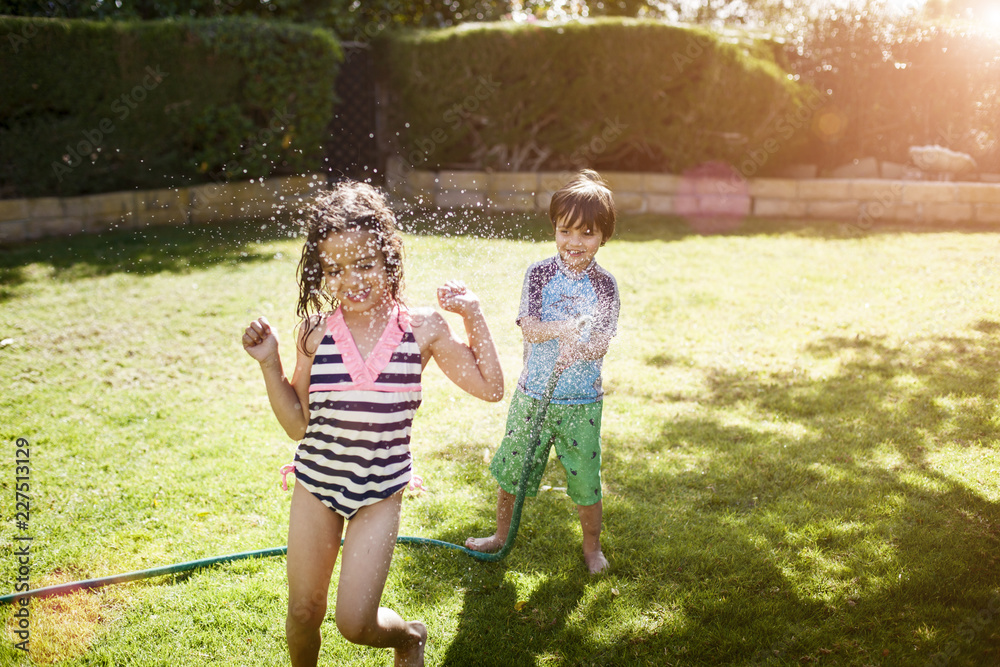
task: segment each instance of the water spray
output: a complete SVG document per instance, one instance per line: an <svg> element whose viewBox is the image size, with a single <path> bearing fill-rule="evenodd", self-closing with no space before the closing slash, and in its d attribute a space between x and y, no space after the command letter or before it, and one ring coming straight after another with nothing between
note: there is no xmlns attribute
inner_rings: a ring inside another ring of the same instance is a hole
<svg viewBox="0 0 1000 667"><path fill-rule="evenodd" d="M431 538L408 536L397 536L397 543L437 546L458 550L478 560L496 563L506 557L511 550L517 534L527 488L527 483L536 452L541 443L541 433L548 407L563 369L557 366L551 375L544 395L536 410L530 434L530 442L523 464L507 537L502 547L496 552L481 552L469 549L465 546ZM196 560L160 567L34 589L0 596L0 604L11 604L22 598L41 598L67 594L81 590L88 590L105 586L148 578L182 573L214 565L247 559L285 555L288 547L275 547Z"/></svg>

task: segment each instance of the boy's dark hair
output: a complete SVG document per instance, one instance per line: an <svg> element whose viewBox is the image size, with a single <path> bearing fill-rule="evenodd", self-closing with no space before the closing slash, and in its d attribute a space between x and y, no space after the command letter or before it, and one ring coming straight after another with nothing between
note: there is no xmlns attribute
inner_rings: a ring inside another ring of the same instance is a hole
<svg viewBox="0 0 1000 667"><path fill-rule="evenodd" d="M310 321L306 335L319 323L309 316L337 307L336 303L323 289L323 268L320 261L318 244L329 235L348 231L365 230L375 235L379 249L384 256L390 297L400 303L403 286L403 243L397 228L395 215L381 192L370 184L346 180L320 192L300 209L299 220L306 236L298 268L299 295L296 312L303 321Z"/></svg>
<svg viewBox="0 0 1000 667"><path fill-rule="evenodd" d="M583 169L573 179L553 194L549 209L550 220L554 230L558 220L565 218L574 226L581 225L592 231L597 228L602 233L602 245L611 238L615 230L616 214L612 193L606 183L595 170Z"/></svg>

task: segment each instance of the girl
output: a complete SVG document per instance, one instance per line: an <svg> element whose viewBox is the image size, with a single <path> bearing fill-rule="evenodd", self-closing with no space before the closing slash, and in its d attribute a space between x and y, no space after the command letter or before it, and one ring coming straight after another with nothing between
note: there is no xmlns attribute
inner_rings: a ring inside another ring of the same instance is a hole
<svg viewBox="0 0 1000 667"><path fill-rule="evenodd" d="M421 399L420 374L432 356L448 378L468 393L488 401L499 401L503 394L503 377L497 353L477 298L459 282L448 282L436 291L441 308L463 316L469 344L457 340L441 313L426 308L411 318L400 297L403 284L402 245L393 214L380 192L365 183L345 182L319 195L303 212L307 236L299 265L299 325L296 365L290 382L282 373L277 336L263 316L247 326L241 342L248 353L260 363L271 407L288 436L299 441L294 464L296 482L291 502L287 557L289 597L285 632L293 665L316 665L321 641L320 626L325 616L330 582L346 524L335 612L337 627L346 639L355 643L395 649L395 665L422 665L427 629L420 621L405 621L392 610L379 606L399 528L402 493L412 475L409 441L412 418Z"/></svg>

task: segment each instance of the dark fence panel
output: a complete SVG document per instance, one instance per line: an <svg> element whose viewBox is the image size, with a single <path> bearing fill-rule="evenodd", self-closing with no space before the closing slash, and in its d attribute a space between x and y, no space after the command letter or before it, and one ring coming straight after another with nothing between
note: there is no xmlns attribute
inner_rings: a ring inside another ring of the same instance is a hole
<svg viewBox="0 0 1000 667"><path fill-rule="evenodd" d="M383 170L379 162L375 136L376 130L376 104L373 59L370 45L358 42L343 42L342 46L344 53L344 58L336 84L336 93L339 100L329 130L329 135L326 146L326 170L331 181L346 177L362 180L368 179L381 180Z"/></svg>

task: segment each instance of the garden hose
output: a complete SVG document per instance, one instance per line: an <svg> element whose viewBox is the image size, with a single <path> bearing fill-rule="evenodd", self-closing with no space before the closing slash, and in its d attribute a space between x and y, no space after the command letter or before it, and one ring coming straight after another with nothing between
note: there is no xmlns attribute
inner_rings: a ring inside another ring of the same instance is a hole
<svg viewBox="0 0 1000 667"><path fill-rule="evenodd" d="M541 434L548 407L554 393L563 369L557 366L550 376L545 393L537 407L529 439L529 444L524 458L507 537L502 547L497 552L478 552L459 545L450 545L463 551L474 558L484 561L496 562L504 558L512 549L518 530L528 482L537 449L541 444ZM399 538L403 540L416 538ZM444 545L449 543L440 543Z"/></svg>
<svg viewBox="0 0 1000 667"><path fill-rule="evenodd" d="M71 593L76 591L96 588L108 585L165 575L180 573L217 564L250 558L260 558L285 554L288 547L271 548L208 558L138 571L44 587L0 596L0 604L12 603L20 598L31 597L47 597Z"/></svg>
<svg viewBox="0 0 1000 667"><path fill-rule="evenodd" d="M459 550L478 560L494 562L502 560L511 550L518 531L528 481L536 451L541 443L541 433L547 410L562 371L558 369L551 374L544 396L537 407L530 435L529 446L525 455L507 537L502 547L497 552L479 552L457 544L429 538L406 536L397 536L397 544L423 544ZM288 547L275 547L266 549L244 552L196 560L144 570L44 587L0 596L0 604L10 604L21 598L33 597L40 598L66 594L80 590L94 589L108 585L185 572L218 564L253 558L261 558L286 554Z"/></svg>

